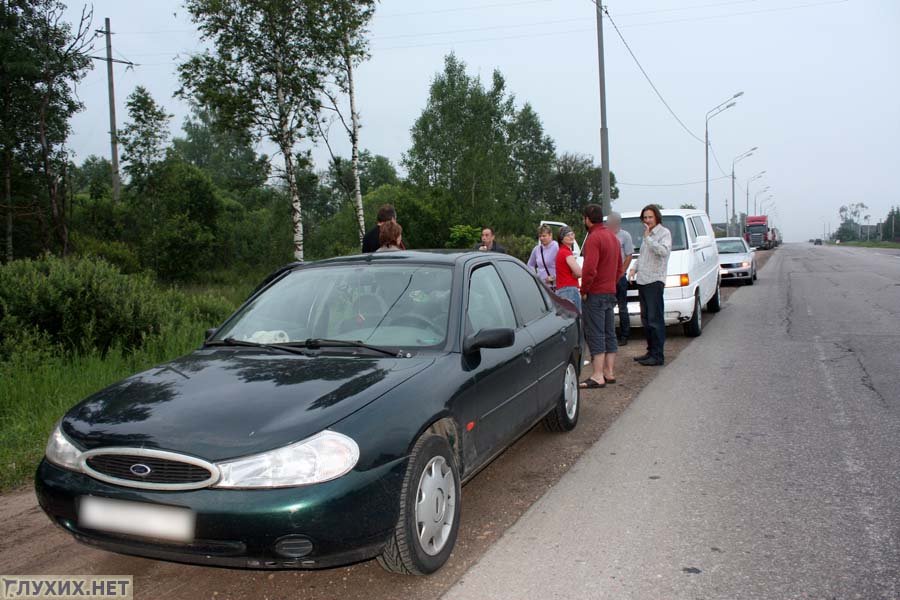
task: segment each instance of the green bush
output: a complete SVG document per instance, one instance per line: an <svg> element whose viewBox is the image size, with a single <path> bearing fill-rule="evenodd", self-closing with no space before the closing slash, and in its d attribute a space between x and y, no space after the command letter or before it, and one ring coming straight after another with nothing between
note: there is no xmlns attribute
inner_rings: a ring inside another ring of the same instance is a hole
<svg viewBox="0 0 900 600"><path fill-rule="evenodd" d="M71 242L76 254L80 256L94 256L105 260L115 266L123 273L137 273L141 271L140 263L136 253L124 242L100 240L89 235L83 235L72 233Z"/></svg>
<svg viewBox="0 0 900 600"><path fill-rule="evenodd" d="M116 345L127 351L139 348L149 339L162 333L184 327L187 322L220 323L234 306L223 298L209 294L187 295L174 290L162 291L147 274L126 275L104 260L93 257L62 259L46 255L40 259L14 261L0 267L0 353L0 359L10 354L26 330L33 330L33 340L41 341L39 346L57 345L67 352L105 352Z"/></svg>
<svg viewBox="0 0 900 600"><path fill-rule="evenodd" d="M498 237L499 243L505 247L508 254L520 259L524 262L527 261L533 249L539 241L534 237L522 235L511 235L509 236L502 236Z"/></svg>

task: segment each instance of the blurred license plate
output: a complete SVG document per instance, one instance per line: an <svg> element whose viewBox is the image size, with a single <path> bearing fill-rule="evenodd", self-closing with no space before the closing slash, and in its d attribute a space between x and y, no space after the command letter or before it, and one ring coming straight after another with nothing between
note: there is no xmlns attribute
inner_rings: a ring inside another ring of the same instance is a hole
<svg viewBox="0 0 900 600"><path fill-rule="evenodd" d="M79 506L79 527L183 542L190 542L194 539L195 513L188 509L115 500L90 496L83 496Z"/></svg>

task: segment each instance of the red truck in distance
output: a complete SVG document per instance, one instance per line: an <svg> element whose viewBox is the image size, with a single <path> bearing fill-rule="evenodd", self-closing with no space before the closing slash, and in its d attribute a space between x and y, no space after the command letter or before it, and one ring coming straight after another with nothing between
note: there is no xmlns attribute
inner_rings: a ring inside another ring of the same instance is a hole
<svg viewBox="0 0 900 600"><path fill-rule="evenodd" d="M768 221L768 216L764 215L760 216L746 216L746 227L744 236L750 247L755 248L770 249L774 245L770 239Z"/></svg>

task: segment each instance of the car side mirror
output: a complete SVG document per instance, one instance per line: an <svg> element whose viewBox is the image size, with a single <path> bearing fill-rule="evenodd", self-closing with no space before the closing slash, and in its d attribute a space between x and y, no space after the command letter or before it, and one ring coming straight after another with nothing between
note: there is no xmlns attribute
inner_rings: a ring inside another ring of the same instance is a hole
<svg viewBox="0 0 900 600"><path fill-rule="evenodd" d="M204 340L208 340L216 334L218 330L218 328L210 328L206 330Z"/></svg>
<svg viewBox="0 0 900 600"><path fill-rule="evenodd" d="M463 348L464 353L469 353L482 348L501 348L513 346L515 339L515 331L510 328L489 328L480 330L477 334L465 337Z"/></svg>

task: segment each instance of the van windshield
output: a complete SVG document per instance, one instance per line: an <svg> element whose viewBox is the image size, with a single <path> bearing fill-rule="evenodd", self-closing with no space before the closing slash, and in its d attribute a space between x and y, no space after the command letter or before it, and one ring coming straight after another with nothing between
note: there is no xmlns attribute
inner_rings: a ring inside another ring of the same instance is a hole
<svg viewBox="0 0 900 600"><path fill-rule="evenodd" d="M663 216L663 221L662 225L670 231L672 238L672 250L685 250L687 246L684 219L679 216ZM639 253L643 238L643 226L639 217L626 217L622 219L621 227L631 234L635 248L635 253Z"/></svg>

